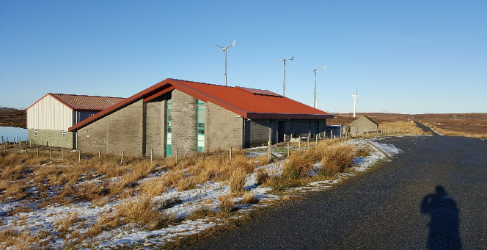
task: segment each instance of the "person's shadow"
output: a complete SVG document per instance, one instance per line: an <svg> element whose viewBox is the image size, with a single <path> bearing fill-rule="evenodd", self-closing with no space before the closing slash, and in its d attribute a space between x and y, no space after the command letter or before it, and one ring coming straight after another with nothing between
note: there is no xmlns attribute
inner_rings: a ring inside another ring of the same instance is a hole
<svg viewBox="0 0 487 250"><path fill-rule="evenodd" d="M459 211L454 200L447 194L442 186L436 186L436 193L425 195L421 204L421 213L430 215L429 234L427 245L427 249L431 250L444 249L462 249L462 244L459 233Z"/></svg>

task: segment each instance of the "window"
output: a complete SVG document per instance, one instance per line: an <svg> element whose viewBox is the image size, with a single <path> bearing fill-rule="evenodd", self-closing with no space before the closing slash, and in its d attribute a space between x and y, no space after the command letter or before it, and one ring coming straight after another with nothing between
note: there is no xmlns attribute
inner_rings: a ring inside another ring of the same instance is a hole
<svg viewBox="0 0 487 250"><path fill-rule="evenodd" d="M65 131L63 129L62 134L62 139L65 139Z"/></svg>
<svg viewBox="0 0 487 250"><path fill-rule="evenodd" d="M204 152L204 148L205 144L204 142L205 138L205 103L199 100L198 101L197 120L197 152Z"/></svg>
<svg viewBox="0 0 487 250"><path fill-rule="evenodd" d="M166 156L171 156L171 152L172 132L172 101L170 98L168 101L167 99L166 116Z"/></svg>
<svg viewBox="0 0 487 250"><path fill-rule="evenodd" d="M34 136L37 136L37 129L35 129L34 132Z"/></svg>

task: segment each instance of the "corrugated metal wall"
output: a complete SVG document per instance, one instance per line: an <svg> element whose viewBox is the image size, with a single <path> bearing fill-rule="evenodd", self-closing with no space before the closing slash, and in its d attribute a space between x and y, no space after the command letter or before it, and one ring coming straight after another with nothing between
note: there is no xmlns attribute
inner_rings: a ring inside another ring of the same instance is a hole
<svg viewBox="0 0 487 250"><path fill-rule="evenodd" d="M47 95L27 110L27 129L37 129L60 130L66 130L73 125L73 113L74 111L69 108L52 97Z"/></svg>

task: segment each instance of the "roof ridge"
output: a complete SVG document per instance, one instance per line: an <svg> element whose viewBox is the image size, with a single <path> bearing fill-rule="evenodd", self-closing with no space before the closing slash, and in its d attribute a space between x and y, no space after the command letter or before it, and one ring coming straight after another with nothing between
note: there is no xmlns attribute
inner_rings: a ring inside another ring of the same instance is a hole
<svg viewBox="0 0 487 250"><path fill-rule="evenodd" d="M78 96L93 97L110 98L114 98L127 99L124 97L120 97L106 96L102 96L90 95L86 95L72 94L56 93L49 93L47 94L54 95L63 95L68 96L66 95L74 96Z"/></svg>
<svg viewBox="0 0 487 250"><path fill-rule="evenodd" d="M182 81L192 83L202 84L214 86L225 87L231 88L235 88L236 86L235 87L229 86L220 85L208 83L202 82L188 81L190 80L179 79L169 78L176 81Z"/></svg>

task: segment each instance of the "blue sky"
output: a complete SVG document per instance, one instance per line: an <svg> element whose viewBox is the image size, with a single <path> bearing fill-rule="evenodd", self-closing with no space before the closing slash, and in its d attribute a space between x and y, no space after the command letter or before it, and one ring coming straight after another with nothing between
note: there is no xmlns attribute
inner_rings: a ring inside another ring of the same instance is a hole
<svg viewBox="0 0 487 250"><path fill-rule="evenodd" d="M444 113L487 112L487 0L455 1L306 1L146 1L16 1L0 0L0 106L26 108L47 93L61 93L128 97L167 78L173 78L224 85L224 53L215 44L224 46L236 39L236 46L228 49L228 85L265 89L282 93L283 63L278 59L295 56L295 60L286 62L286 96L312 106L313 100L314 77L312 69L327 65L327 69L317 72L319 108L331 112L339 112L352 109L354 89L358 88L359 99L357 109L361 111L385 111L399 113Z"/></svg>

